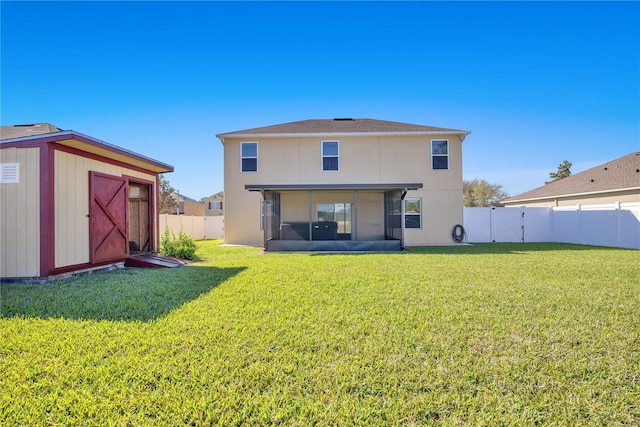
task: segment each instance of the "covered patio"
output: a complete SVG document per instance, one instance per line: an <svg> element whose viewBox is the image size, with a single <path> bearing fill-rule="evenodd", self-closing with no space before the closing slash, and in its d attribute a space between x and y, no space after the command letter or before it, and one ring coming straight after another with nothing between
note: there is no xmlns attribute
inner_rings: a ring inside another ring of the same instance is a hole
<svg viewBox="0 0 640 427"><path fill-rule="evenodd" d="M245 190L260 192L262 196L261 219L265 250L270 251L401 251L404 246L404 206L403 201L408 191L422 188L423 183L380 183L374 184L245 185Z"/></svg>

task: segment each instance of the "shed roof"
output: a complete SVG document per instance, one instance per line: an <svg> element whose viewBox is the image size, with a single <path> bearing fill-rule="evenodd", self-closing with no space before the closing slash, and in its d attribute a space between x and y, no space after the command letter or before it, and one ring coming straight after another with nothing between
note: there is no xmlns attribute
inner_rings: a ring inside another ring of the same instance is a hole
<svg viewBox="0 0 640 427"><path fill-rule="evenodd" d="M1 148L36 146L54 142L61 145L87 153L115 160L150 171L157 173L173 172L174 168L170 165L158 161L72 130L65 131L55 126L45 123L4 126L0 127L0 144Z"/></svg>
<svg viewBox="0 0 640 427"><path fill-rule="evenodd" d="M640 152L635 152L592 168L523 193L503 200L502 202L509 203L586 194L608 192L619 190L640 189Z"/></svg>
<svg viewBox="0 0 640 427"><path fill-rule="evenodd" d="M325 135L358 134L438 134L451 133L465 136L472 132L469 131L421 125L364 118L336 118L334 119L312 119L229 132L216 135L222 140L227 137L267 136Z"/></svg>
<svg viewBox="0 0 640 427"><path fill-rule="evenodd" d="M11 125L0 127L0 140L12 139L45 134L60 132L62 129L47 123L37 123L35 124Z"/></svg>

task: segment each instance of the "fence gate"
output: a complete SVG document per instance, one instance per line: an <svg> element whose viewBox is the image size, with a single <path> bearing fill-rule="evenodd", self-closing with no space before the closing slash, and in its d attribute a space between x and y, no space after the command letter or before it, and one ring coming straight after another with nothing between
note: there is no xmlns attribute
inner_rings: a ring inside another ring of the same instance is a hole
<svg viewBox="0 0 640 427"><path fill-rule="evenodd" d="M488 242L541 242L550 241L551 208L535 207L531 208L523 207L518 208L484 207L471 208L465 207L463 211L464 226L468 236L468 241L477 243Z"/></svg>
<svg viewBox="0 0 640 427"><path fill-rule="evenodd" d="M491 219L492 223L491 232L491 242L525 242L525 212L523 208L501 209L493 207L491 209Z"/></svg>

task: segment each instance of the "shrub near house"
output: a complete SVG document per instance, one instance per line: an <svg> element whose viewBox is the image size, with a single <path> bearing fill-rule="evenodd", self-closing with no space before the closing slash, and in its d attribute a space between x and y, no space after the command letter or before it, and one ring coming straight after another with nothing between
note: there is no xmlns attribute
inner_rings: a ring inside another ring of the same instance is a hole
<svg viewBox="0 0 640 427"><path fill-rule="evenodd" d="M191 237L187 235L181 230L176 238L174 233L167 226L161 239L161 245L160 252L165 255L177 258L193 260L195 256L195 253L197 248L195 242Z"/></svg>

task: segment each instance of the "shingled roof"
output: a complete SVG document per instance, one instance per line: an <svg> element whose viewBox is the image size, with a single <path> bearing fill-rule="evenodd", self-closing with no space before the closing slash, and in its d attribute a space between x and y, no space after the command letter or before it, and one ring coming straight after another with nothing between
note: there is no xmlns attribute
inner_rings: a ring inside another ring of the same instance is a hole
<svg viewBox="0 0 640 427"><path fill-rule="evenodd" d="M369 133L373 134L414 133L418 134L431 133L450 133L466 135L471 131L451 129L446 128L379 120L363 118L354 119L350 118L338 118L334 119L312 119L268 126L236 131L219 134L218 138L237 136L244 137L258 135L280 135L284 136L289 135L309 134L328 135Z"/></svg>
<svg viewBox="0 0 640 427"><path fill-rule="evenodd" d="M0 140L13 139L52 133L60 132L63 130L47 123L38 123L34 124L0 126Z"/></svg>
<svg viewBox="0 0 640 427"><path fill-rule="evenodd" d="M503 200L502 202L509 203L570 196L581 194L587 194L620 190L640 189L640 152L635 152L592 168L523 193Z"/></svg>

